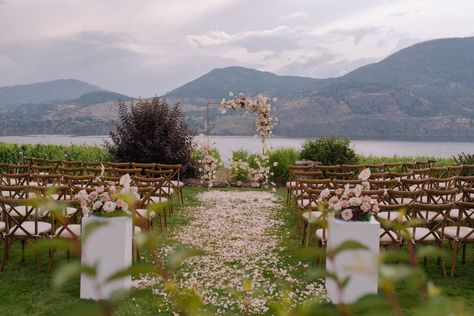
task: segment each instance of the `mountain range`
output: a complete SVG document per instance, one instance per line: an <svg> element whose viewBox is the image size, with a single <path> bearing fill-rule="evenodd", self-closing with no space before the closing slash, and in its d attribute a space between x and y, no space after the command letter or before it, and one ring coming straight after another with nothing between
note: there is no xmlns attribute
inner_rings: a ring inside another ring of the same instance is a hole
<svg viewBox="0 0 474 316"><path fill-rule="evenodd" d="M252 96L263 94L280 98L275 105L275 115L280 119L274 134L281 136L315 136L328 134L358 138L412 138L417 137L466 139L474 135L474 37L433 40L417 44L399 51L378 62L364 66L338 78L320 79L291 76L282 76L243 67L230 67L214 70L162 96L171 104L180 103L191 126L203 132L207 104L210 103L211 134L224 135L252 135L254 131L254 118L242 116L238 113L220 115L218 103L231 91ZM117 99L131 101L130 97L105 90L77 80L57 80L51 82L0 88L0 118L2 122L0 133L4 135L40 133L81 134L105 134L111 127L110 121L117 116Z"/></svg>

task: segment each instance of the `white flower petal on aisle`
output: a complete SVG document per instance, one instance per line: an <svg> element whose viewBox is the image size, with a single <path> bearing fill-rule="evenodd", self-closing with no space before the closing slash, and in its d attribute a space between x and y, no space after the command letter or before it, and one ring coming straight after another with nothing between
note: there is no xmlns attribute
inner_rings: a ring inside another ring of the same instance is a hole
<svg viewBox="0 0 474 316"><path fill-rule="evenodd" d="M190 258L181 269L181 275L177 281L180 287L195 289L201 296L204 302L214 306L219 314L230 310L245 311L257 314L267 312L269 301L278 301L283 293L279 287L283 283L290 289L288 295L294 305L311 298L327 299L323 282L311 282L295 276L295 270L302 267L288 266L280 252L285 238L275 232L285 223L278 218L278 210L281 206L276 195L269 192L248 191L240 192L209 191L199 194L198 197L202 204L189 210L193 215L191 222L177 233L173 238L178 243L198 248L204 251L207 255ZM157 285L145 277L134 281L136 287ZM246 279L251 280L251 291L244 292L244 283ZM166 297L164 290L156 289L155 294ZM234 295L233 291L244 293L243 297ZM171 252L171 247L162 250L163 254Z"/></svg>

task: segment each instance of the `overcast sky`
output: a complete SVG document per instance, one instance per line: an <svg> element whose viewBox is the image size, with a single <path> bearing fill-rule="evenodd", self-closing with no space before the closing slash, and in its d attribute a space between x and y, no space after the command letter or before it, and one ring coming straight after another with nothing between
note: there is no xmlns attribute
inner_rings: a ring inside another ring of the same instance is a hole
<svg viewBox="0 0 474 316"><path fill-rule="evenodd" d="M362 65L377 61L400 49L421 41L437 38L474 36L474 0L263 0L32 0L0 0L0 86L29 83L64 78L80 79L107 89L137 97L147 97L162 94L215 68L236 65L250 67L279 74L308 76L322 78L342 75Z"/></svg>

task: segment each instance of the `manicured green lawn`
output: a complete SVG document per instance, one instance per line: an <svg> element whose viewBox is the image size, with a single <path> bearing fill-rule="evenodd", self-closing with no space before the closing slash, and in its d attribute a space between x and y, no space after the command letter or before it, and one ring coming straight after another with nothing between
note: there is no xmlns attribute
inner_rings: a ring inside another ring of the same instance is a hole
<svg viewBox="0 0 474 316"><path fill-rule="evenodd" d="M96 302L79 300L79 279L66 285L61 291L52 291L51 286L52 274L48 274L46 270L48 261L46 252L41 257L42 269L40 273L36 273L33 255L28 254L25 263L20 262L20 248L18 243L11 252L10 261L0 276L0 315L68 315L72 314L85 315L91 315L100 310ZM456 278L444 278L441 273L434 259L429 260L426 268L429 278L438 286L442 287L446 294L461 300L474 310L474 278L473 247L468 247L466 265L459 264ZM127 298L116 307L115 314L120 315L169 315L172 313L159 313L161 300L149 291L138 291ZM282 247L282 255L288 263L297 265L298 261L297 254L301 250L300 235L289 211L284 208L278 211L284 221L288 224L286 228L278 232L285 239L285 247ZM175 212L169 222L164 233L160 234L160 243L167 244L173 241L168 238L171 231L184 227L191 217L176 206ZM185 193L185 206L193 206L199 203L196 199L195 194L205 189L186 188ZM65 254L59 252L56 256L56 267L65 262ZM285 194L284 190L278 190L277 194L283 198ZM399 293L407 293L408 289L400 288ZM450 260L446 259L447 266L451 265ZM159 225L155 225L157 230ZM299 271L303 276L303 271Z"/></svg>

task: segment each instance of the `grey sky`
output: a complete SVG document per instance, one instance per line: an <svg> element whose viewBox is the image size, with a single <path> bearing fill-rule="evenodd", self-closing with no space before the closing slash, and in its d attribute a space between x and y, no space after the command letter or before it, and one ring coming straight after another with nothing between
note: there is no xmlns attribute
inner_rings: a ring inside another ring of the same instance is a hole
<svg viewBox="0 0 474 316"><path fill-rule="evenodd" d="M316 77L329 77L338 76L365 64L379 60L400 49L421 41L436 38L474 36L474 1L470 0L296 0L43 0L0 0L0 86L46 81L61 78L75 78L99 85L104 88L134 96L146 97L164 93L217 67L239 65L282 74Z"/></svg>

